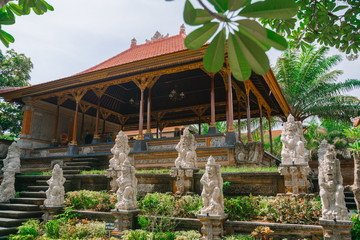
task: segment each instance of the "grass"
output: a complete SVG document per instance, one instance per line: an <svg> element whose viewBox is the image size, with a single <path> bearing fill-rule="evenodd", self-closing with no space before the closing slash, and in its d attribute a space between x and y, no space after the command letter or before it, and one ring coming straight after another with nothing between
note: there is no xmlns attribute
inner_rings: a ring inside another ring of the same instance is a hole
<svg viewBox="0 0 360 240"><path fill-rule="evenodd" d="M169 173L170 169L148 169L150 170L145 169L143 170L136 170L136 173L147 173L154 174ZM106 172L106 170L96 170L92 169L94 170L85 171L81 171L80 174L105 174Z"/></svg>
<svg viewBox="0 0 360 240"><path fill-rule="evenodd" d="M53 173L50 171L46 171L42 172L30 172L22 173L22 175L29 175L27 176L31 175L29 176L38 175L50 175Z"/></svg>
<svg viewBox="0 0 360 240"><path fill-rule="evenodd" d="M234 166L230 167L222 167L221 170L222 173L233 172L270 172L278 172L278 168L277 166L273 167L245 167L247 166L241 167L237 167ZM201 169L200 172L201 173L205 172L205 170L203 169Z"/></svg>

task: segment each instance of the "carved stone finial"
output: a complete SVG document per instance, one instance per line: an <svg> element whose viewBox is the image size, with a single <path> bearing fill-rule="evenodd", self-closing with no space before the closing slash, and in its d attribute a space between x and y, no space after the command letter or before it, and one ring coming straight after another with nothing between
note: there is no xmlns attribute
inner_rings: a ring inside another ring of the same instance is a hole
<svg viewBox="0 0 360 240"><path fill-rule="evenodd" d="M137 180L135 174L135 169L131 164L128 158L122 164L119 178L116 181L118 188L117 193L116 191L118 201L115 206L115 209L122 210L132 210L136 209L137 201L136 202L137 186Z"/></svg>
<svg viewBox="0 0 360 240"><path fill-rule="evenodd" d="M186 28L184 24L183 23L180 27L180 34L185 34L185 32Z"/></svg>
<svg viewBox="0 0 360 240"><path fill-rule="evenodd" d="M348 214L345 202L344 189L343 184L343 180L340 169L340 161L336 157L336 153L334 149L334 146L327 143L324 139L319 147L319 174L318 178L319 180L320 194L322 205L322 220L333 220L334 218L337 220L348 220Z"/></svg>
<svg viewBox="0 0 360 240"><path fill-rule="evenodd" d="M188 127L184 129L183 135L181 135L180 140L175 149L176 149L178 153L178 157L175 161L175 166L177 167L190 168L196 168L197 166L197 157L196 153L197 143L194 136L193 135L189 133L189 131Z"/></svg>
<svg viewBox="0 0 360 240"><path fill-rule="evenodd" d="M200 181L203 186L202 194L201 194L204 206L201 210L201 214L216 215L224 215L224 203L222 189L223 191L223 180L221 174L221 170L220 165L216 164L214 157L210 156L206 165L206 170Z"/></svg>
<svg viewBox="0 0 360 240"><path fill-rule="evenodd" d="M146 43L157 40L161 39L166 38L170 35L169 34L163 35L158 31L156 31L152 38L151 39L151 40L146 39Z"/></svg>
<svg viewBox="0 0 360 240"><path fill-rule="evenodd" d="M46 182L49 186L48 190L46 192L46 198L44 202L44 206L49 207L59 207L63 205L64 201L64 197L65 193L64 186L63 186L66 180L63 176L63 171L59 164L56 164L53 169L52 172L52 177Z"/></svg>
<svg viewBox="0 0 360 240"><path fill-rule="evenodd" d="M131 40L131 46L129 47L133 47L137 45L137 41L135 37Z"/></svg>

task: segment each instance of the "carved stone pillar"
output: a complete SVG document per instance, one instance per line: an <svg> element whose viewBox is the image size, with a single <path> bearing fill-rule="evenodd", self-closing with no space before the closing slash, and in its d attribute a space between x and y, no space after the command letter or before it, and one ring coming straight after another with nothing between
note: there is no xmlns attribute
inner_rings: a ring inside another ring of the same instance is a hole
<svg viewBox="0 0 360 240"><path fill-rule="evenodd" d="M353 227L353 222L349 220L350 221L342 221L324 220L320 218L319 222L323 229L324 239L325 240L351 240L351 230Z"/></svg>
<svg viewBox="0 0 360 240"><path fill-rule="evenodd" d="M123 235L124 231L127 230L135 229L137 225L138 219L137 221L137 216L140 211L139 209L131 210L122 210L114 209L110 211L115 217L115 228L111 233L111 235L115 237L119 237Z"/></svg>
<svg viewBox="0 0 360 240"><path fill-rule="evenodd" d="M40 208L41 209L43 213L42 218L44 222L45 223L51 220L57 219L56 218L55 216L60 214L65 206L65 205L62 206L48 207L44 205L41 205Z"/></svg>
<svg viewBox="0 0 360 240"><path fill-rule="evenodd" d="M286 194L290 195L293 194L304 194L308 193L308 189L310 186L310 184L307 178L308 174L310 173L310 169L307 163L302 164L292 165L281 164L279 168L279 170L280 174L284 176L285 184L285 190Z"/></svg>
<svg viewBox="0 0 360 240"><path fill-rule="evenodd" d="M191 168L173 167L175 168L171 168L170 175L172 177L176 178L176 189L174 189L174 193L178 194L176 195L181 195L192 194L195 192L194 189L194 174L198 172L200 168Z"/></svg>
<svg viewBox="0 0 360 240"><path fill-rule="evenodd" d="M202 225L201 230L202 237L199 239L208 240L219 240L224 234L223 226L223 222L227 219L228 215L224 214L219 216L211 215L204 215L198 214L197 217L200 221Z"/></svg>

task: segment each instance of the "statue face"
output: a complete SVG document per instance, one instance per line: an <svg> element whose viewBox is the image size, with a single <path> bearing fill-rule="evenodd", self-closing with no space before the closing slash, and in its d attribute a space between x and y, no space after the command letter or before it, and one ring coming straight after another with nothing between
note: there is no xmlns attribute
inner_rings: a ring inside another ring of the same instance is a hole
<svg viewBox="0 0 360 240"><path fill-rule="evenodd" d="M206 166L206 170L207 172L209 177L211 178L215 176L215 170L216 170L214 166L208 165Z"/></svg>

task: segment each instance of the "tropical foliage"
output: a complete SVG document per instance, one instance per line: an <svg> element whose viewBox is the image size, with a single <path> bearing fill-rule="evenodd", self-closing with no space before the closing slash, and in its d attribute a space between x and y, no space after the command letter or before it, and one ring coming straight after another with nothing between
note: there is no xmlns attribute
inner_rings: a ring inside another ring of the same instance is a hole
<svg viewBox="0 0 360 240"><path fill-rule="evenodd" d="M19 16L24 15L29 15L32 9L36 15L41 15L48 11L52 11L54 10L52 6L48 4L45 0L18 0L14 1L8 0L2 0L0 3L0 39L3 44L7 47L9 46L9 43L13 43L15 41L14 37L10 34L2 30L3 25L10 25L15 24L15 15Z"/></svg>
<svg viewBox="0 0 360 240"><path fill-rule="evenodd" d="M287 49L278 60L274 70L276 77L291 108L290 112L297 121L303 121L308 118L313 116L317 116L322 119L329 119L349 121L349 117L360 114L360 101L357 97L341 95L355 88L360 88L360 81L356 79L350 79L343 81L338 81L338 77L343 73L339 70L330 71L332 67L336 66L341 60L340 55L326 56L328 49L327 47L321 47L318 49L312 45L309 48L301 52L294 49Z"/></svg>
<svg viewBox="0 0 360 240"><path fill-rule="evenodd" d="M283 37L272 31L261 26L255 19L258 18L286 20L291 18L297 13L298 7L294 0L272 0L258 1L253 3L247 0L216 0L198 1L202 8L195 9L190 0L186 0L184 10L184 20L188 25L201 26L188 35L185 40L185 46L190 49L197 49L203 46L209 39L215 35L208 47L205 53L203 61L205 69L210 72L217 72L222 68L224 63L225 51L227 51L229 61L228 64L234 77L241 81L247 80L250 76L252 71L261 75L267 74L269 67L269 61L265 52L272 47L284 51L287 47L287 42ZM226 49L226 40L228 40Z"/></svg>

